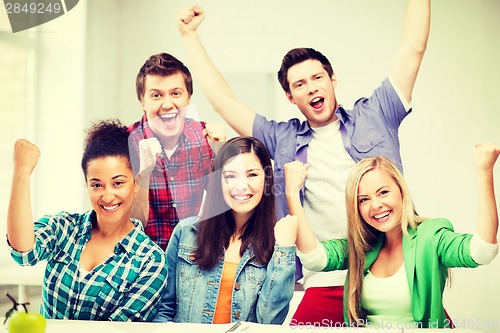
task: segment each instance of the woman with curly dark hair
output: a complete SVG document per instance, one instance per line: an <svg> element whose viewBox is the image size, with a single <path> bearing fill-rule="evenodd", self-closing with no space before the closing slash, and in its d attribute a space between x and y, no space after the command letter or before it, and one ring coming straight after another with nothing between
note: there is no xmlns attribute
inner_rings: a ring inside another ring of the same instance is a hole
<svg viewBox="0 0 500 333"><path fill-rule="evenodd" d="M138 188L134 179L129 156L127 128L117 121L107 120L95 124L88 130L81 164L91 204L93 209L82 214L63 212L53 215L47 215L33 223L30 195L30 176L38 161L40 151L36 145L24 139L17 140L14 147L14 170L7 222L8 242L12 257L19 265L34 265L40 261L47 260L47 265L42 292L41 314L46 318L59 319L128 321L147 321L153 318L158 310L161 294L166 282L166 260L164 252L146 235L140 222L130 217L131 207Z"/></svg>

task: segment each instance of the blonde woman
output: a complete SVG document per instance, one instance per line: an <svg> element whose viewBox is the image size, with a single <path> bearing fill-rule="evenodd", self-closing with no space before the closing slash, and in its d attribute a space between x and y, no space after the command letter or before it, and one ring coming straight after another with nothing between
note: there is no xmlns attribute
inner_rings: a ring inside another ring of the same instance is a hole
<svg viewBox="0 0 500 333"><path fill-rule="evenodd" d="M308 165L296 161L286 165L287 198L293 214L299 217L297 244L302 264L309 269L328 271L348 268L344 299L344 320L351 325L372 325L390 327L397 325L420 327L448 327L452 325L443 308L442 295L448 275L448 267L473 267L491 262L498 252L497 234L498 230L498 215L494 192L493 169L500 152L500 148L491 143L476 145L475 156L475 166L479 192L478 216L475 235L455 233L451 222L444 218L429 219L419 216L415 211L411 197L403 176L390 160L381 156L363 159L351 170L346 187L346 202L348 218L348 238L322 242L320 246L308 227L298 196L303 181L307 176Z"/></svg>

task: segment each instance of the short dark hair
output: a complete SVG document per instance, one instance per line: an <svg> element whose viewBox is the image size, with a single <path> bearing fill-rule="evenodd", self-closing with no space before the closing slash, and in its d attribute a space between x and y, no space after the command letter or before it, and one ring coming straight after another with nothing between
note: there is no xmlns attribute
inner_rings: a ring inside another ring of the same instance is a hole
<svg viewBox="0 0 500 333"><path fill-rule="evenodd" d="M169 76L180 72L183 75L186 88L190 97L193 93L192 77L188 68L179 60L170 54L164 53L156 54L149 57L140 69L136 78L136 90L139 101L142 101L145 91L145 80L147 75Z"/></svg>
<svg viewBox="0 0 500 333"><path fill-rule="evenodd" d="M84 144L84 151L81 162L81 166L86 180L87 176L88 163L98 158L110 156L123 158L127 163L129 168L131 168L128 141L129 133L127 127L121 124L119 120L113 119L109 119L96 122L90 128L86 130L87 135Z"/></svg>
<svg viewBox="0 0 500 333"><path fill-rule="evenodd" d="M214 163L215 172L210 175L206 199L202 211L196 237L196 249L194 253L194 261L202 269L206 270L215 267L222 253L221 251L228 246L231 237L235 231L236 226L231 209L225 202L223 198L221 180L224 165L240 154L250 153L257 157L263 168L265 176L263 194L260 202L243 228L241 239L242 243L239 255L243 255L246 249L252 248L256 261L262 264L267 264L272 256L275 241L273 229L276 222L273 170L270 157L266 148L260 141L252 137L236 137L227 141L221 148L215 158Z"/></svg>
<svg viewBox="0 0 500 333"><path fill-rule="evenodd" d="M307 60L316 60L320 61L323 67L326 71L330 77L334 74L333 69L328 59L321 53L311 48L296 48L289 51L283 58L281 66L278 72L278 79L282 87L285 92L290 93L290 89L289 82L287 77L288 71L291 67Z"/></svg>

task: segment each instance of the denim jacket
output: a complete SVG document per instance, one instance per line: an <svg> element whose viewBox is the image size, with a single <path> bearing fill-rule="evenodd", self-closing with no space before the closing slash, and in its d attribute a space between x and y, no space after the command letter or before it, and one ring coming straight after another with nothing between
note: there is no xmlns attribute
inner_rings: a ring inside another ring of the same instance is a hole
<svg viewBox="0 0 500 333"><path fill-rule="evenodd" d="M193 217L182 220L175 228L167 248L168 270L167 287L162 297L160 309L154 320L162 322L167 321L201 323L212 323L218 296L223 267L223 257L214 268L207 270L201 270L191 259L195 248L196 228L200 217ZM276 245L271 259L267 265L260 264L255 261L252 250L247 249L244 253L237 268L232 295L231 322L240 321L256 322L266 324L282 324L286 317L289 309L289 303L293 295L294 287L295 257L295 246L285 247Z"/></svg>

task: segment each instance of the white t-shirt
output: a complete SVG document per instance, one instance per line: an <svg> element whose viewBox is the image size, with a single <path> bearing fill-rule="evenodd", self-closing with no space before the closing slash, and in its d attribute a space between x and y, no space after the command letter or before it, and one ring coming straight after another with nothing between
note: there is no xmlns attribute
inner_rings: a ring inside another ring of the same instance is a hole
<svg viewBox="0 0 500 333"><path fill-rule="evenodd" d="M307 157L309 165L309 175L305 183L304 211L312 231L319 241L347 237L347 222L345 202L345 187L349 171L356 164L351 156L346 152L340 131L340 121L338 120L326 126L313 129L313 137L308 146ZM304 288L313 287L338 286L344 285L346 271L320 272L313 272L303 268Z"/></svg>

